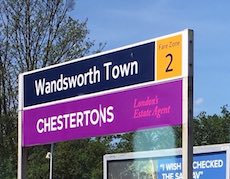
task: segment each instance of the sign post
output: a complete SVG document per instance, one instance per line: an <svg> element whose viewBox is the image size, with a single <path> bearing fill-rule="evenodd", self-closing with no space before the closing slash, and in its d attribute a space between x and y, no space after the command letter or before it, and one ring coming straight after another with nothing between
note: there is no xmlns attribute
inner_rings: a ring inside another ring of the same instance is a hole
<svg viewBox="0 0 230 179"><path fill-rule="evenodd" d="M192 119L192 98L193 60L192 53L193 33L190 29L169 35L90 56L37 70L20 74L19 79L19 121L18 174L18 178L25 178L22 170L25 163L24 151L30 146L49 144L59 142L114 134L166 126L182 125L183 149L183 179L190 179L192 175L192 127L190 122Z"/></svg>
<svg viewBox="0 0 230 179"><path fill-rule="evenodd" d="M186 84L187 85L183 88L188 88L184 91L188 97L187 98L187 103L185 100L185 109L189 111L185 111L184 114L184 118L183 116L184 121L182 127L182 146L183 152L182 150L183 159L182 157L183 163L183 175L188 177L186 178L191 179L193 178L193 166L192 168L193 160L193 128L192 124L193 118L193 72L194 69L193 64L193 37L193 32L189 31L187 36L188 40L185 43L187 47L187 51L186 55L188 55L188 66L187 68L188 72L188 76L186 80L185 78Z"/></svg>
<svg viewBox="0 0 230 179"><path fill-rule="evenodd" d="M18 167L17 178L20 179L25 179L26 177L26 172L27 154L27 148L25 147L23 147L22 140L23 136L22 138L23 133L22 131L23 115L23 111L21 110L19 110L23 108L24 99L23 101L23 85L22 87L23 81L23 77L20 73L19 78L19 104L18 109L19 107L18 116Z"/></svg>
<svg viewBox="0 0 230 179"><path fill-rule="evenodd" d="M49 179L52 179L53 173L53 151L54 145L52 142L51 146L50 157L50 174Z"/></svg>

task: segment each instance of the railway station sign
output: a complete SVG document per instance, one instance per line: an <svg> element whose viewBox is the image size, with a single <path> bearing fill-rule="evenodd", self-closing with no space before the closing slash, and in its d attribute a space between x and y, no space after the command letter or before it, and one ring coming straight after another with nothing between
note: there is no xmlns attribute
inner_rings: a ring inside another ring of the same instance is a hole
<svg viewBox="0 0 230 179"><path fill-rule="evenodd" d="M134 44L74 60L20 74L19 79L18 145L18 178L23 178L25 174L24 168L26 164L25 152L28 146L40 145L99 136L130 132L159 127L181 125L183 132L182 148L183 148L182 160L183 168L183 179L190 179L192 169L191 168L192 156L191 135L192 129L190 125L192 118L192 102L193 54L192 50L193 44L193 30L186 29L180 32Z"/></svg>
<svg viewBox="0 0 230 179"><path fill-rule="evenodd" d="M128 132L149 128L178 125L183 124L183 117L187 110L186 103L188 96L186 90L187 82L183 80L188 77L188 41L189 29L184 31L158 38L146 41L90 56L21 74L19 78L19 108L22 124L22 146L29 146L38 145L97 136Z"/></svg>

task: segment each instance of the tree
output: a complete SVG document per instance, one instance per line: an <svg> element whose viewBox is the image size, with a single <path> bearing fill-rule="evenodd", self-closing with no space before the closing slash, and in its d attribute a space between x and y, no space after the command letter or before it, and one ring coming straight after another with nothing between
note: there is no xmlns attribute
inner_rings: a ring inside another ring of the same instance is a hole
<svg viewBox="0 0 230 179"><path fill-rule="evenodd" d="M0 0L1 5L0 8L0 142L1 161L0 166L0 178L6 178L6 176L13 179L16 175L17 135L17 114L18 74L23 72L32 70L69 60L75 58L81 57L89 53L94 43L87 38L89 32L86 25L88 21L81 21L72 19L68 14L72 9L74 5L74 0L46 0L42 1L32 0ZM45 149L37 149L32 148L29 153L29 159L43 154Z"/></svg>
<svg viewBox="0 0 230 179"><path fill-rule="evenodd" d="M54 164L54 178L78 178L87 179L89 178L94 179L103 178L102 167L103 169L103 155L106 154L107 150L107 141L103 138L93 138L89 139L67 142L57 144L55 151L54 158L55 163Z"/></svg>
<svg viewBox="0 0 230 179"><path fill-rule="evenodd" d="M220 115L215 114L213 115L208 115L204 112L202 112L195 118L193 123L194 127L194 145L198 146L200 145L204 145L217 144L226 143L230 142L230 112L227 105L226 105L222 107L221 106L221 111Z"/></svg>

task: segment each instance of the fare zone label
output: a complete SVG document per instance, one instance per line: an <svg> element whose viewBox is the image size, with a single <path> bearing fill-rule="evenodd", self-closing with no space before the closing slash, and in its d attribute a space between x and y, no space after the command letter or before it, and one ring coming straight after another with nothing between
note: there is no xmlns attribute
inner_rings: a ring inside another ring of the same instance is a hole
<svg viewBox="0 0 230 179"><path fill-rule="evenodd" d="M157 54L156 64L157 68L156 73L157 71L157 80L165 79L183 75L182 74L182 35L178 35L176 36L164 39L157 41L157 46L156 50Z"/></svg>

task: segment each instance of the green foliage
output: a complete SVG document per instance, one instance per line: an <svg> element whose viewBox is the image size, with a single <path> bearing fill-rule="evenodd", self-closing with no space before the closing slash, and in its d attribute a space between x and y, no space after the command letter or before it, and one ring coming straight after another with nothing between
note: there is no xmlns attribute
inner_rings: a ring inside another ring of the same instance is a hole
<svg viewBox="0 0 230 179"><path fill-rule="evenodd" d="M27 177L32 179L35 178L49 178L49 161L46 157L47 152L49 151L49 146L51 145L47 145L43 146L38 146L29 148L27 152L28 157L27 162Z"/></svg>
<svg viewBox="0 0 230 179"><path fill-rule="evenodd" d="M102 178L103 156L106 152L106 145L103 140L104 139L95 138L97 139L91 139L79 140L55 144L54 159L54 178L83 178L81 179L96 178L94 179Z"/></svg>
<svg viewBox="0 0 230 179"><path fill-rule="evenodd" d="M228 109L226 108L229 106L223 106L221 109L221 114L219 115L216 114L212 115L208 115L204 112L200 113L194 120L194 145L200 145L217 144L226 143L230 142L230 113Z"/></svg>
<svg viewBox="0 0 230 179"><path fill-rule="evenodd" d="M7 116L4 115L0 116L0 162L0 178L10 178L8 179L16 178L16 173L17 153L17 141L16 134L17 130L16 129L12 130L12 129L15 125L15 117L13 116Z"/></svg>

